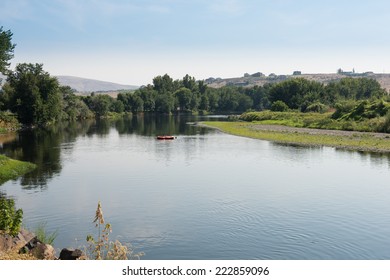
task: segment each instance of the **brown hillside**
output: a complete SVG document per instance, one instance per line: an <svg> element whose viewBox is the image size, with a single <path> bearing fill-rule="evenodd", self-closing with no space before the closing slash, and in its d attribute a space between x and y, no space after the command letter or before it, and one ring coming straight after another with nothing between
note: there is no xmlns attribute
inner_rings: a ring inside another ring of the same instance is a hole
<svg viewBox="0 0 390 280"><path fill-rule="evenodd" d="M331 82L340 80L340 79L348 77L357 78L363 78L361 77L371 78L376 80L380 83L382 87L388 91L390 91L390 74L377 74L369 72L367 73L361 73L363 74L355 73L333 74L312 74L290 75L273 75L256 77L250 76L235 78L219 79L210 78L205 81L211 87L217 88L228 85L249 87L257 85L262 86L267 83L273 83L280 82L285 80L299 77L327 84Z"/></svg>

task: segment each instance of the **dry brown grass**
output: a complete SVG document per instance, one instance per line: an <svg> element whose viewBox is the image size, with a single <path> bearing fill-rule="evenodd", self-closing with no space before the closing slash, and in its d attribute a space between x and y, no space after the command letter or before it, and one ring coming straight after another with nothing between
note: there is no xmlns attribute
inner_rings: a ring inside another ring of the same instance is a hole
<svg viewBox="0 0 390 280"><path fill-rule="evenodd" d="M0 253L0 260L38 260L37 258L30 254L19 254L17 250L9 250L11 251L1 252Z"/></svg>

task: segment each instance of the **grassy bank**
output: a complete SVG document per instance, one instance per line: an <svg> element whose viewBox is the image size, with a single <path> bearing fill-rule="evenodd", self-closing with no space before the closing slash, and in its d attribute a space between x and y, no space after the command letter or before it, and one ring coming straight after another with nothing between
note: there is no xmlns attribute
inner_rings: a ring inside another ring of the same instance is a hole
<svg viewBox="0 0 390 280"><path fill-rule="evenodd" d="M18 178L18 177L35 169L36 165L28 162L24 162L16 160L11 159L3 155L0 155L0 184L2 184L7 181L9 180Z"/></svg>
<svg viewBox="0 0 390 280"><path fill-rule="evenodd" d="M353 119L341 118L336 119L332 117L333 113L312 113L290 112L279 112L263 111L261 112L251 112L242 114L239 119L245 121L250 122L255 121L264 124L272 124L289 126L294 127L301 127L322 129L354 131L367 132L386 132L388 128L389 118L388 116L381 116L370 118L362 118L358 120Z"/></svg>
<svg viewBox="0 0 390 280"><path fill-rule="evenodd" d="M370 133L363 133L347 131L328 131L312 129L294 128L285 126L264 124L264 122L202 122L207 126L215 128L230 134L258 139L273 141L281 143L310 146L327 146L343 148L362 151L385 152L390 152L390 135Z"/></svg>

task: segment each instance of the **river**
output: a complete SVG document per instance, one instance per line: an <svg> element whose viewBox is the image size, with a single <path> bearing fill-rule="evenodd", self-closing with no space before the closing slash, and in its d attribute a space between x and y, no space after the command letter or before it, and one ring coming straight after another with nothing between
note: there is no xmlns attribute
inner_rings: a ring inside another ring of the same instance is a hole
<svg viewBox="0 0 390 280"><path fill-rule="evenodd" d="M49 233L58 230L59 234L54 243L54 248L73 247L85 248L85 236L98 234L93 222L98 201L101 201L105 220L112 225L111 238L133 246L136 251L144 251L144 259L390 259L390 155L354 152L325 147L296 147L229 135L191 124L204 119L220 119L220 117L168 116L141 115L122 119L63 123L49 129L39 129L20 132L15 139L3 144L1 152L13 158L35 162L39 168L17 180L0 185L0 192L15 199L16 205L24 210L24 226L32 230L44 222ZM156 135L176 135L176 140L156 141Z"/></svg>

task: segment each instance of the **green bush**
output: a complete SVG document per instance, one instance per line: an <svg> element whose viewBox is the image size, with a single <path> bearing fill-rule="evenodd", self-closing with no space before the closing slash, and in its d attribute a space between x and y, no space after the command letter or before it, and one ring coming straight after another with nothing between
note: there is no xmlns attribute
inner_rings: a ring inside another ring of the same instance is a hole
<svg viewBox="0 0 390 280"><path fill-rule="evenodd" d="M326 105L319 102L316 102L311 104L306 108L305 112L311 112L324 113L329 109Z"/></svg>
<svg viewBox="0 0 390 280"><path fill-rule="evenodd" d="M284 102L280 100L276 100L278 101L273 102L271 106L271 111L282 112L288 111L289 109L288 105Z"/></svg>
<svg viewBox="0 0 390 280"><path fill-rule="evenodd" d="M382 121L378 126L377 131L386 133L390 133L390 112L389 110L385 116L384 116Z"/></svg>
<svg viewBox="0 0 390 280"><path fill-rule="evenodd" d="M360 120L376 118L380 117L385 116L390 109L390 105L388 102L381 100L367 101L369 100L364 100L354 104L351 102L336 106L336 111L332 117L343 120L355 120L360 121Z"/></svg>
<svg viewBox="0 0 390 280"><path fill-rule="evenodd" d="M0 197L0 230L1 230L13 236L17 235L20 229L22 221L23 213L22 209L15 209L15 204L13 199L9 199L2 197Z"/></svg>

